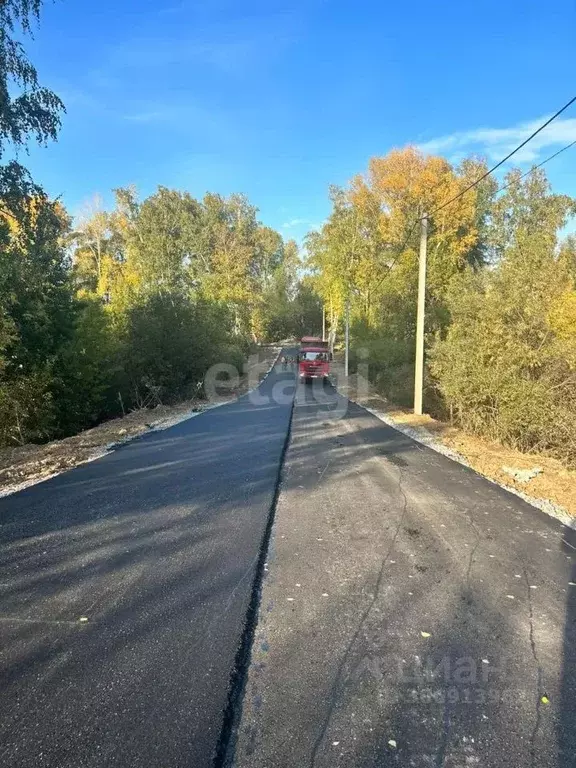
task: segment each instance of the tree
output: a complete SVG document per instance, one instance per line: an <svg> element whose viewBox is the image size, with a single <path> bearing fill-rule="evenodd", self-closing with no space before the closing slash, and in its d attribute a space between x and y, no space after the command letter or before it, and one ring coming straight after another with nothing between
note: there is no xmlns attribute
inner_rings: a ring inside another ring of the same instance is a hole
<svg viewBox="0 0 576 768"><path fill-rule="evenodd" d="M310 278L304 277L299 284L292 305L293 323L291 335L297 338L300 338L305 335L321 335L322 327L322 300L315 290L313 282Z"/></svg>
<svg viewBox="0 0 576 768"><path fill-rule="evenodd" d="M28 439L39 439L49 434L57 419L53 403L52 387L56 379L58 353L73 335L75 307L71 287L68 280L68 263L63 246L63 238L69 227L68 218L61 206L41 196L22 202L20 221L10 215L0 214L2 241L0 249L0 305L3 330L0 390L0 431L4 440L24 441Z"/></svg>
<svg viewBox="0 0 576 768"><path fill-rule="evenodd" d="M128 238L128 246L134 267L138 276L139 289L145 293L168 292L175 290L184 290L189 284L189 280L197 277L202 270L199 266L197 248L199 231L201 224L201 208L197 201L187 193L183 193L160 186L156 193L145 200L138 206L133 227Z"/></svg>
<svg viewBox="0 0 576 768"><path fill-rule="evenodd" d="M93 426L106 417L120 412L121 405L117 393L125 388L124 365L124 348L121 339L112 326L110 314L98 296L82 293L74 303L73 324L69 338L59 349L52 368L52 381L49 388L52 396L54 419L51 435L62 436L73 434L88 426Z"/></svg>
<svg viewBox="0 0 576 768"><path fill-rule="evenodd" d="M61 206L51 203L19 162L12 160L6 164L0 164L0 440L21 442L48 434L55 419L50 388L54 380L52 366L60 345L69 337L73 324L72 295L67 282L66 263L59 239L69 224ZM19 151L32 138L42 145L57 136L63 104L53 92L40 86L36 70L26 55L19 36L29 34L34 21L39 19L41 0L6 0L0 6L0 162L8 149Z"/></svg>
<svg viewBox="0 0 576 768"><path fill-rule="evenodd" d="M552 194L543 171L535 171L522 181L518 170L508 174L506 192L492 207L491 217L492 269L479 274L467 273L452 283L448 299L451 323L444 338L438 338L433 348L431 370L441 394L454 419L469 430L495 438L520 449L546 451L572 462L576 461L576 292L567 252L570 244L558 249L558 235L574 208L574 201L565 196Z"/></svg>
<svg viewBox="0 0 576 768"><path fill-rule="evenodd" d="M24 35L31 34L33 22L39 19L42 0L3 0L0 9L0 159L4 157L8 146L18 149L26 145L31 137L41 144L56 138L60 124L60 114L65 110L61 101L53 92L39 85L37 71L27 57L22 44L17 37L19 29ZM0 199L5 211L17 218L22 210L22 203L28 197L40 194L40 190L32 181L24 167L14 160L5 165L0 165Z"/></svg>
<svg viewBox="0 0 576 768"><path fill-rule="evenodd" d="M347 298L360 294L365 284L363 278L366 271L366 229L361 226L362 214L360 205L355 205L346 191L332 186L330 192L333 209L330 217L319 232L310 232L306 239L306 247L308 254L308 266L315 277L314 284L328 309L329 326L333 338L340 319L343 315Z"/></svg>
<svg viewBox="0 0 576 768"><path fill-rule="evenodd" d="M470 263L483 263L484 257L485 217L478 209L480 197L478 190L471 190L447 209L441 207L470 183L471 176L480 171L481 164L471 161L455 169L443 158L425 156L414 148L408 147L370 160L367 173L354 178L346 189L331 188L332 213L320 232L310 233L306 243L315 284L328 311L331 339L341 327L346 300L350 302L354 346L364 346L371 355L371 372L383 389L402 401L407 400L412 375L418 266L419 218L425 213L431 215L428 257L428 289L427 332L429 338L446 327L449 320L445 297L451 280ZM491 186L483 186L483 202L492 192Z"/></svg>
<svg viewBox="0 0 576 768"><path fill-rule="evenodd" d="M155 294L145 296L129 310L127 320L125 371L129 382L131 401L138 406L168 402L197 395L204 375L209 367L216 363L233 363L240 369L242 362L242 354L230 344L231 330L231 319L225 308L203 301L192 302L187 295L174 293L159 292Z"/></svg>
<svg viewBox="0 0 576 768"><path fill-rule="evenodd" d="M205 240L209 245L207 257L210 268L203 281L203 285L207 296L228 305L234 313L234 327L237 334L250 332L250 318L255 305L254 299L257 295L258 275L258 224L256 218L256 210L243 196L233 195L227 200L218 195L206 195L203 202L205 211Z"/></svg>
<svg viewBox="0 0 576 768"><path fill-rule="evenodd" d="M109 295L110 289L109 279L110 261L122 261L124 243L115 228L115 216L102 209L100 199L96 198L88 210L80 216L74 231L70 234L69 241L74 251L74 275L78 289L101 295Z"/></svg>

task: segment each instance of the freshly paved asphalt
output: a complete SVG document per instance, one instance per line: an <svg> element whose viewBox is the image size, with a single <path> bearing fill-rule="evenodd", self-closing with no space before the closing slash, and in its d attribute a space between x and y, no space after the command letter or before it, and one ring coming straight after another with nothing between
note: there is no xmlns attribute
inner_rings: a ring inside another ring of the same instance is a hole
<svg viewBox="0 0 576 768"><path fill-rule="evenodd" d="M236 768L379 768L384 765L423 768L574 768L576 762L576 533L466 468L418 444L332 392L325 402L310 389L299 385L273 530L235 755Z"/></svg>
<svg viewBox="0 0 576 768"><path fill-rule="evenodd" d="M219 739L235 658L241 640L256 567L275 492L281 458L290 423L294 375L274 371L261 386L256 397L250 395L161 432L149 434L92 463L0 500L0 767L5 768L92 768L118 766L125 768L209 768Z"/></svg>

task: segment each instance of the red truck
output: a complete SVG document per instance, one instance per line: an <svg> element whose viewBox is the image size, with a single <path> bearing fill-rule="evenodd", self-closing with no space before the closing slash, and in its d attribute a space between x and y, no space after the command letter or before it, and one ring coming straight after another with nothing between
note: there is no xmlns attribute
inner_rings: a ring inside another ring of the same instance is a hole
<svg viewBox="0 0 576 768"><path fill-rule="evenodd" d="M328 343L317 337L303 337L301 341L298 359L299 379L307 383L314 378L318 378L325 382L328 378L330 371L330 356Z"/></svg>

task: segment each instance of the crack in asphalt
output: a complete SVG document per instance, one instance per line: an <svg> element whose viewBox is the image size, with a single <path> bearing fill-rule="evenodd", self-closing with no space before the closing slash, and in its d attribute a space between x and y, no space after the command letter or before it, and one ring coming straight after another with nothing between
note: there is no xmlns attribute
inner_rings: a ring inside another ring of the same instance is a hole
<svg viewBox="0 0 576 768"><path fill-rule="evenodd" d="M318 480L318 484L320 483L323 477L331 462L329 459L324 468L320 474Z"/></svg>
<svg viewBox="0 0 576 768"><path fill-rule="evenodd" d="M474 546L471 551L467 570L466 575L466 587L468 593L470 590L470 578L473 561L474 556L480 544L482 538L480 533L475 523L470 514L467 514L468 521L474 532L476 536L476 541Z"/></svg>
<svg viewBox="0 0 576 768"><path fill-rule="evenodd" d="M527 572L524 566L523 571L528 593L529 616L530 626L530 642L532 653L537 670L537 695L535 711L535 722L533 730L531 734L530 743L531 764L532 768L536 765L536 740L541 720L541 699L543 695L542 684L542 669L538 655L536 645L533 620L534 616L531 590Z"/></svg>
<svg viewBox="0 0 576 768"><path fill-rule="evenodd" d="M403 488L402 468L398 468L398 489L402 495L404 501L402 509L393 538L382 560L378 576L376 581L372 600L364 612L356 629L348 645L336 672L336 677L331 691L330 702L322 727L315 741L308 768L314 768L320 747L324 739L341 692L342 674L350 653L356 642L361 630L369 616L379 596L386 565L395 545L403 523L408 505L408 501Z"/></svg>

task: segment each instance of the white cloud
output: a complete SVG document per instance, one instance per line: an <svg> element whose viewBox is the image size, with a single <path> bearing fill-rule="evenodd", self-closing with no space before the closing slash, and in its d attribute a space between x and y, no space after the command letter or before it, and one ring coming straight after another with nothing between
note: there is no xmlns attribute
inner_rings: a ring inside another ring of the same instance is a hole
<svg viewBox="0 0 576 768"><path fill-rule="evenodd" d="M303 218L295 218L288 221L281 225L281 229L291 229L304 226L308 226L312 224L310 220Z"/></svg>
<svg viewBox="0 0 576 768"><path fill-rule="evenodd" d="M550 116L545 116L528 122L524 122L508 128L482 128L459 132L418 144L419 149L430 154L441 154L453 159L457 156L472 153L486 155L489 160L496 161L505 156L539 127ZM576 118L556 119L514 156L514 163L533 163L544 158L544 154L550 154L576 139Z"/></svg>

